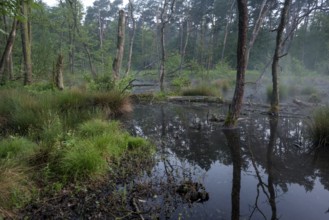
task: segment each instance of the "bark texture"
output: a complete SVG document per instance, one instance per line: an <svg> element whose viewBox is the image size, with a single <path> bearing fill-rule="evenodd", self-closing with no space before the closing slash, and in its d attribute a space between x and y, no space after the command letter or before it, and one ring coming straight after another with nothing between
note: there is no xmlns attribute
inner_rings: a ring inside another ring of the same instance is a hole
<svg viewBox="0 0 329 220"><path fill-rule="evenodd" d="M63 72L63 60L64 58L62 54L59 54L57 59L55 73L55 83L56 87L60 90L63 90L64 89Z"/></svg>
<svg viewBox="0 0 329 220"><path fill-rule="evenodd" d="M130 15L132 22L132 31L129 44L129 52L127 66L126 70L125 75L128 76L131 68L131 63L133 51L133 46L135 37L136 23L134 16L134 5L133 0L129 0L129 7Z"/></svg>
<svg viewBox="0 0 329 220"><path fill-rule="evenodd" d="M29 4L26 0L21 0L21 12L25 19L24 21L20 23L21 25L21 34L22 46L24 62L24 85L28 85L32 83L32 68L31 47L31 28L29 20Z"/></svg>
<svg viewBox="0 0 329 220"><path fill-rule="evenodd" d="M237 3L239 15L239 22L238 27L239 25L238 35L237 58L237 72L235 90L231 105L230 105L228 114L226 120L224 124L225 127L232 128L236 126L237 119L238 119L240 114L244 92L245 77L245 73L247 64L247 58L246 54L247 50L246 46L247 42L248 17L247 1L245 0L237 0Z"/></svg>
<svg viewBox="0 0 329 220"><path fill-rule="evenodd" d="M122 10L120 10L119 13L118 25L117 40L117 47L116 56L113 62L113 76L115 80L118 79L119 79L123 56L124 51L125 33L125 12Z"/></svg>
<svg viewBox="0 0 329 220"><path fill-rule="evenodd" d="M279 60L282 55L281 56L282 48L282 44L284 31L287 20L288 15L290 6L291 4L291 0L285 0L284 5L281 12L281 17L279 25L277 30L276 43L275 50L272 63L272 82L273 86L272 93L271 104L270 113L274 114L278 114L279 110L279 83L278 79L279 69Z"/></svg>
<svg viewBox="0 0 329 220"><path fill-rule="evenodd" d="M5 74L5 72L6 66L11 65L11 56L14 43L16 37L16 33L17 25L18 23L16 19L14 19L11 31L7 40L6 46L1 58L0 63L0 70L1 84L5 84L6 81L8 77ZM9 78L11 78L10 76Z"/></svg>

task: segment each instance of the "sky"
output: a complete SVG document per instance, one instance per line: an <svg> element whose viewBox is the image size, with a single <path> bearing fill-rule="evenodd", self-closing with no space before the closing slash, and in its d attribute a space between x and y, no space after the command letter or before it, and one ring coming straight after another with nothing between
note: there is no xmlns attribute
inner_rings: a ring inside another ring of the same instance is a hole
<svg viewBox="0 0 329 220"><path fill-rule="evenodd" d="M92 6L94 1L96 0L81 0L82 4L83 4L85 9L89 6ZM57 0L43 0L43 3L44 1L47 5L51 6L54 6L58 4L59 1ZM129 1L127 0L123 0L124 4Z"/></svg>

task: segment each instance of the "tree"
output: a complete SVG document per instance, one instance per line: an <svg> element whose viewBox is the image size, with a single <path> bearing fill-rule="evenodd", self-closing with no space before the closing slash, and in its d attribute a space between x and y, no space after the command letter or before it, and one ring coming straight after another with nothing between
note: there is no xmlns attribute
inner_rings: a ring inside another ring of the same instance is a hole
<svg viewBox="0 0 329 220"><path fill-rule="evenodd" d="M118 25L117 38L117 47L116 56L113 62L113 75L114 79L118 79L120 75L120 71L122 64L123 55L124 51L125 31L125 12L122 10L120 10L119 13Z"/></svg>
<svg viewBox="0 0 329 220"><path fill-rule="evenodd" d="M13 24L11 30L11 31L7 40L7 43L4 51L0 61L0 76L1 84L4 84L6 80L7 76L6 78L4 71L5 71L6 64L9 64L15 39L16 35L17 24L18 22L16 18L13 19Z"/></svg>
<svg viewBox="0 0 329 220"><path fill-rule="evenodd" d="M131 63L133 51L134 39L135 39L136 21L134 15L134 2L133 0L129 0L129 12L130 18L132 22L132 28L129 45L129 53L128 58L126 71L125 75L128 76L131 68Z"/></svg>
<svg viewBox="0 0 329 220"><path fill-rule="evenodd" d="M247 0L237 0L238 11L239 17L238 28L238 35L237 58L237 68L236 81L235 90L231 105L230 105L227 117L224 124L225 127L231 128L235 127L238 118L240 114L244 92L245 77L245 73L247 65L247 56L246 52L247 40L248 16Z"/></svg>
<svg viewBox="0 0 329 220"><path fill-rule="evenodd" d="M279 108L279 83L278 79L279 65L279 59L284 55L280 54L282 53L282 43L285 26L287 22L289 10L291 3L292 0L284 0L284 5L281 11L281 16L279 25L277 29L276 42L275 50L274 52L272 64L272 83L273 85L271 102L270 113L274 114L278 114Z"/></svg>
<svg viewBox="0 0 329 220"><path fill-rule="evenodd" d="M165 67L166 57L165 38L165 30L166 26L170 21L173 15L174 11L175 1L177 0L164 0L163 4L160 10L160 17L159 15L160 23L160 42L161 52L159 78L160 76L160 90L164 92L164 87Z"/></svg>
<svg viewBox="0 0 329 220"><path fill-rule="evenodd" d="M24 17L24 21L20 22L21 26L21 34L22 46L24 62L24 85L28 85L32 83L32 68L31 47L31 25L30 20L31 2L28 0L21 0L21 12Z"/></svg>

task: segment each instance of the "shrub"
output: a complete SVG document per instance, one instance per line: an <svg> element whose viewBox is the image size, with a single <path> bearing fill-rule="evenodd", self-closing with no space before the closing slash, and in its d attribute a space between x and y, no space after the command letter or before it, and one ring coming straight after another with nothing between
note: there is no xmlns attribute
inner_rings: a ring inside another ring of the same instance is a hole
<svg viewBox="0 0 329 220"><path fill-rule="evenodd" d="M311 123L309 125L309 131L310 137L313 142L314 146L319 147L328 147L329 145L329 107L325 107L319 109L314 112Z"/></svg>

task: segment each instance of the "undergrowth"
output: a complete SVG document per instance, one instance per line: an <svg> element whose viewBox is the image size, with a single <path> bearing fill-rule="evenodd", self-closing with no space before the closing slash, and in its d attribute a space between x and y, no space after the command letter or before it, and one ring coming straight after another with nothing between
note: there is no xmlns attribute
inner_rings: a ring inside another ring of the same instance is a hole
<svg viewBox="0 0 329 220"><path fill-rule="evenodd" d="M0 126L3 137L0 142L0 217L14 218L18 209L23 207L40 196L48 193L53 193L72 183L83 183L94 180L102 180L111 169L111 164L120 160L121 156L128 152L138 152L140 147L144 149L141 154L152 148L149 142L141 138L131 136L122 128L120 123L109 118L131 111L130 101L127 96L115 91L106 92L96 91L85 92L77 90L60 92L51 90L42 93L32 92L26 89L1 89L0 94L2 101L0 105Z"/></svg>

